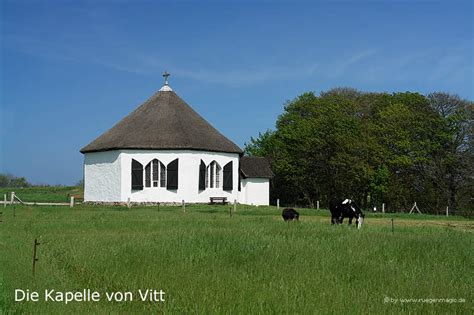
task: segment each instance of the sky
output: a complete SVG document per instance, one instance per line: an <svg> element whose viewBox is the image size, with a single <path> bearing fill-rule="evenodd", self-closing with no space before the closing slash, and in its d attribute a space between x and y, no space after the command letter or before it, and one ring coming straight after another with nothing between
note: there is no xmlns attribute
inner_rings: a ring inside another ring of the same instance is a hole
<svg viewBox="0 0 474 315"><path fill-rule="evenodd" d="M0 0L0 172L26 177L33 184L71 185L83 178L83 156L79 150L107 130L141 104L162 86L164 69L171 73L169 80L174 91L216 128L241 147L253 137L268 129L272 129L286 102L307 91L321 92L336 87L352 87L363 91L384 92L414 91L425 94L436 91L452 93L473 101L474 55L474 17L472 1L374 1L122 1L116 0L66 1Z"/></svg>

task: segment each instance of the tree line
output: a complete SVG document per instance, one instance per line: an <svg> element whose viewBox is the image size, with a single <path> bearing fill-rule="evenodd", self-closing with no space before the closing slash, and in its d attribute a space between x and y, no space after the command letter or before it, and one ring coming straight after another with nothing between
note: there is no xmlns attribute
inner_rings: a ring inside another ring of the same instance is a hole
<svg viewBox="0 0 474 315"><path fill-rule="evenodd" d="M30 187L31 185L27 180L25 177L17 177L13 175L9 174L1 174L0 172L0 188L13 187L17 188L24 187Z"/></svg>
<svg viewBox="0 0 474 315"><path fill-rule="evenodd" d="M427 212L434 213L443 212L448 205L452 211L472 209L474 185L473 130L473 102L447 93L438 92L427 95L412 92L396 93L368 93L349 88L337 88L317 94L313 92L305 93L286 103L282 114L277 118L275 130L268 130L245 144L245 153L252 156L262 156L267 158L275 175L271 182L271 199L273 203L279 198L282 204L315 207L316 200L325 205L333 198L352 198L364 208L380 207L384 202L391 211L408 211L415 201Z"/></svg>

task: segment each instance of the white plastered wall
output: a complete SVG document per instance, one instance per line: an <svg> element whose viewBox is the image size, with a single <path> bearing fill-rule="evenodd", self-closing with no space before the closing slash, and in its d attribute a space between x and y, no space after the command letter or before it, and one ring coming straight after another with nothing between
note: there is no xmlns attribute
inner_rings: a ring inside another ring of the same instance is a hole
<svg viewBox="0 0 474 315"><path fill-rule="evenodd" d="M119 201L121 197L121 168L120 151L106 151L104 152L98 152L86 153L84 157L84 201L102 201L106 202Z"/></svg>
<svg viewBox="0 0 474 315"><path fill-rule="evenodd" d="M121 169L121 197L120 201L125 202L129 197L131 201L140 202L180 202L183 200L188 203L208 203L210 197L227 197L228 202L232 202L238 199L238 168L239 154L200 151L186 150L122 150L120 156L122 168ZM167 190L166 187L144 187L143 190L131 191L131 162L133 158L145 166L155 158L165 165L178 158L178 190ZM223 191L222 184L223 171L221 170L220 188L208 188L204 190L199 190L199 167L202 159L207 166L214 160L223 168L228 162L233 161L233 191Z"/></svg>
<svg viewBox="0 0 474 315"><path fill-rule="evenodd" d="M269 205L269 190L270 186L269 183L269 179L265 178L246 178L241 181L242 182L241 191L239 197L239 202L243 204L254 205Z"/></svg>

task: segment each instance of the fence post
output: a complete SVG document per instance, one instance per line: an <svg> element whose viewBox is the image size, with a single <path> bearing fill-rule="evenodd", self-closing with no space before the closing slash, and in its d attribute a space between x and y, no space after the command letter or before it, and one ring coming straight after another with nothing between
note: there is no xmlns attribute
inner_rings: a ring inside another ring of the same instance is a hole
<svg viewBox="0 0 474 315"><path fill-rule="evenodd" d="M280 202L278 198L277 200L277 210L279 210L280 204Z"/></svg>
<svg viewBox="0 0 474 315"><path fill-rule="evenodd" d="M186 211L185 204L185 200L182 200L182 207L184 214Z"/></svg>
<svg viewBox="0 0 474 315"><path fill-rule="evenodd" d="M13 205L14 201L15 193L13 192L11 192L11 203L10 201L11 205Z"/></svg>
<svg viewBox="0 0 474 315"><path fill-rule="evenodd" d="M382 203L382 213L385 213L385 203Z"/></svg>
<svg viewBox="0 0 474 315"><path fill-rule="evenodd" d="M391 222L391 229L393 233L394 231L394 220L392 217Z"/></svg>
<svg viewBox="0 0 474 315"><path fill-rule="evenodd" d="M237 208L237 200L235 199L234 198L233 211L236 212Z"/></svg>
<svg viewBox="0 0 474 315"><path fill-rule="evenodd" d="M449 214L449 208L447 205L446 210L446 215L448 218Z"/></svg>
<svg viewBox="0 0 474 315"><path fill-rule="evenodd" d="M7 201L7 194L4 194L4 209L6 207Z"/></svg>
<svg viewBox="0 0 474 315"><path fill-rule="evenodd" d="M33 263L32 270L33 276L35 275L35 271L36 261L38 261L38 258L36 257L37 251L37 246L41 244L37 241L36 237L34 241L33 258Z"/></svg>
<svg viewBox="0 0 474 315"><path fill-rule="evenodd" d="M317 210L319 210L320 204L319 203L319 199L317 202Z"/></svg>
<svg viewBox="0 0 474 315"><path fill-rule="evenodd" d="M74 196L71 196L70 199L70 208L73 208L74 206Z"/></svg>
<svg viewBox="0 0 474 315"><path fill-rule="evenodd" d="M127 200L127 208L131 209L130 208L130 197L128 197Z"/></svg>

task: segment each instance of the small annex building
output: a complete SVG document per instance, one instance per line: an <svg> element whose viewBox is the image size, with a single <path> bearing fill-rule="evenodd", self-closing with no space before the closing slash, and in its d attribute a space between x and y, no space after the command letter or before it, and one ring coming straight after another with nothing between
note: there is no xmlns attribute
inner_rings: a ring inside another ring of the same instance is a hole
<svg viewBox="0 0 474 315"><path fill-rule="evenodd" d="M236 200L240 203L252 205L269 205L269 181L273 175L265 158L245 157L241 149L212 126L179 97L170 87L166 78L170 75L165 72L165 85L144 103L106 132L79 151L84 154L84 202L145 202L178 203L184 200L188 203L208 203L211 197L226 197L229 202Z"/></svg>

